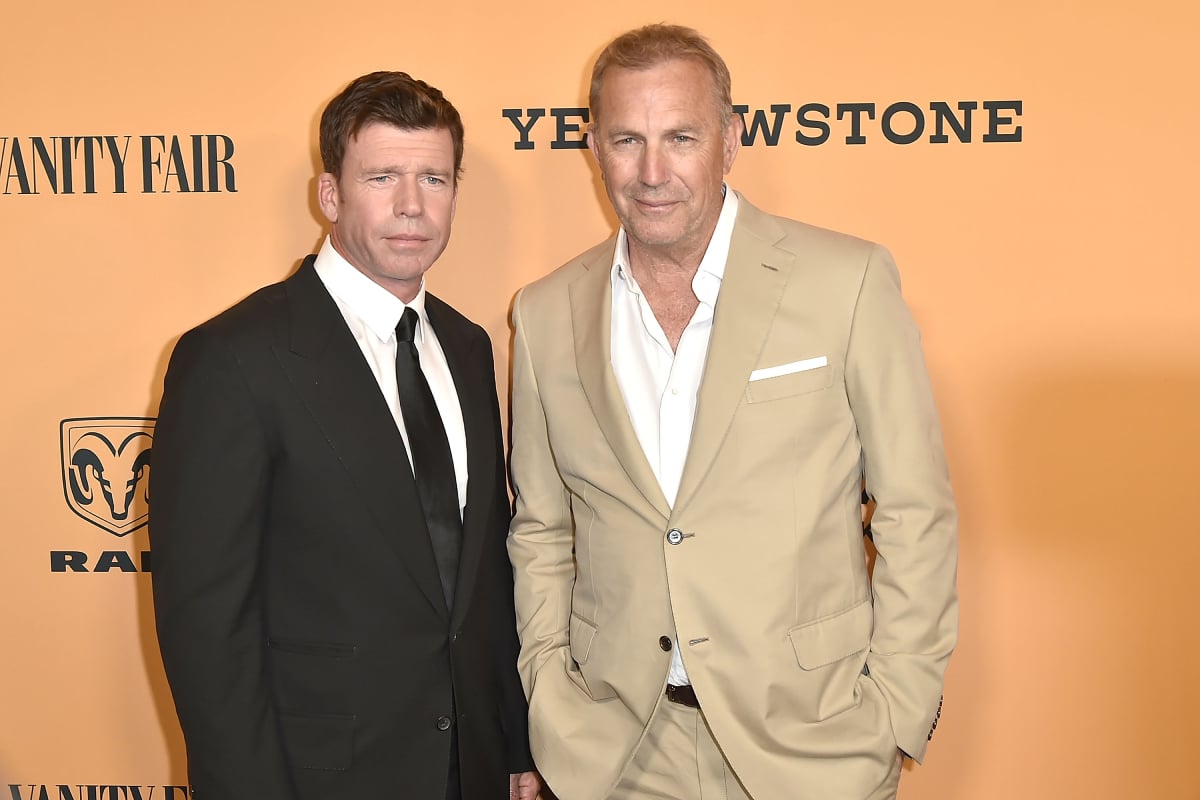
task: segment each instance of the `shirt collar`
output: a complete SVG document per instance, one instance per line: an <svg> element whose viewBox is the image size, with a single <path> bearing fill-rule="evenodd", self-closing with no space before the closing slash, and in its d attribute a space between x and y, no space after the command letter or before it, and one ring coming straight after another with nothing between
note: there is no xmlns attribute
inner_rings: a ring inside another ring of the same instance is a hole
<svg viewBox="0 0 1200 800"><path fill-rule="evenodd" d="M314 267L318 275L334 298L362 321L369 330L383 342L391 341L395 335L395 329L406 307L412 307L418 314L420 322L415 337L415 342L418 346L422 344L428 320L425 309L426 287L423 277L418 293L412 301L406 304L349 263L332 244L331 239L327 236L317 256Z"/></svg>
<svg viewBox="0 0 1200 800"><path fill-rule="evenodd" d="M701 302L713 306L724 275L738 208L738 198L736 192L730 190L727 184L723 184L724 199L718 221L692 283L693 290ZM630 290L640 293L627 268L629 262L627 233L622 225L618 232L610 278L614 291L624 282Z"/></svg>

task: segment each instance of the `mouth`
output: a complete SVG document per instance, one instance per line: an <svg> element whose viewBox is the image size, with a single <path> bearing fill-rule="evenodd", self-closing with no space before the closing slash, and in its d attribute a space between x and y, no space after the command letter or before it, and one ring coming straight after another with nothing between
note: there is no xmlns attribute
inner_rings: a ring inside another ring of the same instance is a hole
<svg viewBox="0 0 1200 800"><path fill-rule="evenodd" d="M385 237L385 241L398 246L414 246L423 244L429 241L428 237L423 236L416 234L399 234L391 236Z"/></svg>
<svg viewBox="0 0 1200 800"><path fill-rule="evenodd" d="M665 213L671 210L681 201L673 200L653 200L634 198L636 205L644 212L653 214L660 213Z"/></svg>

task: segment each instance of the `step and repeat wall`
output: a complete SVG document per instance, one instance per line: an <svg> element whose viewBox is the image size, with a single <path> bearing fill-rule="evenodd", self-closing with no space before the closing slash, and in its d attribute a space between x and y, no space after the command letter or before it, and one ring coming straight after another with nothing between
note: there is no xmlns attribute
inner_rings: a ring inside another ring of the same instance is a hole
<svg viewBox="0 0 1200 800"><path fill-rule="evenodd" d="M510 299L517 289L615 230L599 176L582 139L590 62L613 35L648 22L675 21L704 31L728 61L748 133L729 182L761 208L883 242L895 253L923 336L961 510L961 644L950 666L943 715L926 766L905 770L900 798L940 800L1199 798L1200 642L1193 573L1200 558L1195 455L1200 446L1200 283L1197 265L1197 10L1187 2L1004 3L700 4L679 2L386 4L264 3L235 5L61 2L9 4L0 16L0 239L4 529L0 570L0 797L16 800L183 799L186 759L154 640L146 486L165 364L178 335L259 287L286 277L325 235L315 196L317 118L324 104L351 78L376 69L403 69L442 88L464 115L466 159L453 238L428 283L492 333L502 387L508 379Z"/></svg>

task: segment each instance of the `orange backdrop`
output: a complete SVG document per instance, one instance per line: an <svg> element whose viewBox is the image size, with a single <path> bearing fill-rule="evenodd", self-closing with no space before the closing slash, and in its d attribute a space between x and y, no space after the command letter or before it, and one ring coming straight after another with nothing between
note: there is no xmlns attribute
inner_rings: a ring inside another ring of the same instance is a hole
<svg viewBox="0 0 1200 800"><path fill-rule="evenodd" d="M776 146L759 139L741 152L730 182L762 208L885 242L896 254L926 346L961 511L962 642L949 670L945 709L927 764L904 775L901 800L1199 798L1200 656L1192 571L1200 556L1194 452L1200 444L1200 280L1193 241L1198 211L1197 11L1191 2L992 3L714 4L645 1L403 4L247 3L217 11L195 4L11 3L0 16L0 215L4 256L0 314L6 454L0 497L6 522L0 566L0 796L133 798L186 781L182 744L158 658L142 552L148 549L140 492L121 525L69 481L82 441L108 442L127 465L153 426L166 359L180 332L287 273L323 236L314 196L316 121L323 104L351 78L374 69L404 69L445 89L467 124L466 170L452 244L429 278L432 288L490 329L502 378L507 372L507 307L513 291L611 232L614 223L586 150L550 145L576 138L588 69L600 46L621 30L666 18L707 32L734 72L734 102L781 117ZM530 109L547 109L523 139L505 109L526 126ZM937 119L937 103L953 111L964 133ZM847 104L874 104L874 118Z"/></svg>

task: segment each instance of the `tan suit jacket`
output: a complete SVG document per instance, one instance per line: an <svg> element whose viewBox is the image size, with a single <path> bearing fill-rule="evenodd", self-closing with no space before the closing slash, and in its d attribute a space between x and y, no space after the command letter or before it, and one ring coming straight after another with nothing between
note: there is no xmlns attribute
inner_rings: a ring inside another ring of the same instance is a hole
<svg viewBox="0 0 1200 800"><path fill-rule="evenodd" d="M691 442L674 509L668 506L629 420L610 361L612 238L521 291L514 305L512 476L518 499L508 547L515 568L521 675L530 701L530 739L536 763L561 800L596 800L608 796L661 700L671 657L663 647L675 638L706 718L726 757L752 796L764 800L861 800L884 780L899 748L920 761L939 710L943 674L957 635L956 516L936 413L916 328L902 299L891 255L872 243L765 214L741 199L701 386ZM869 577L859 515L863 476L878 505L872 523L878 558ZM823 357L828 364L751 381L752 371Z"/></svg>

